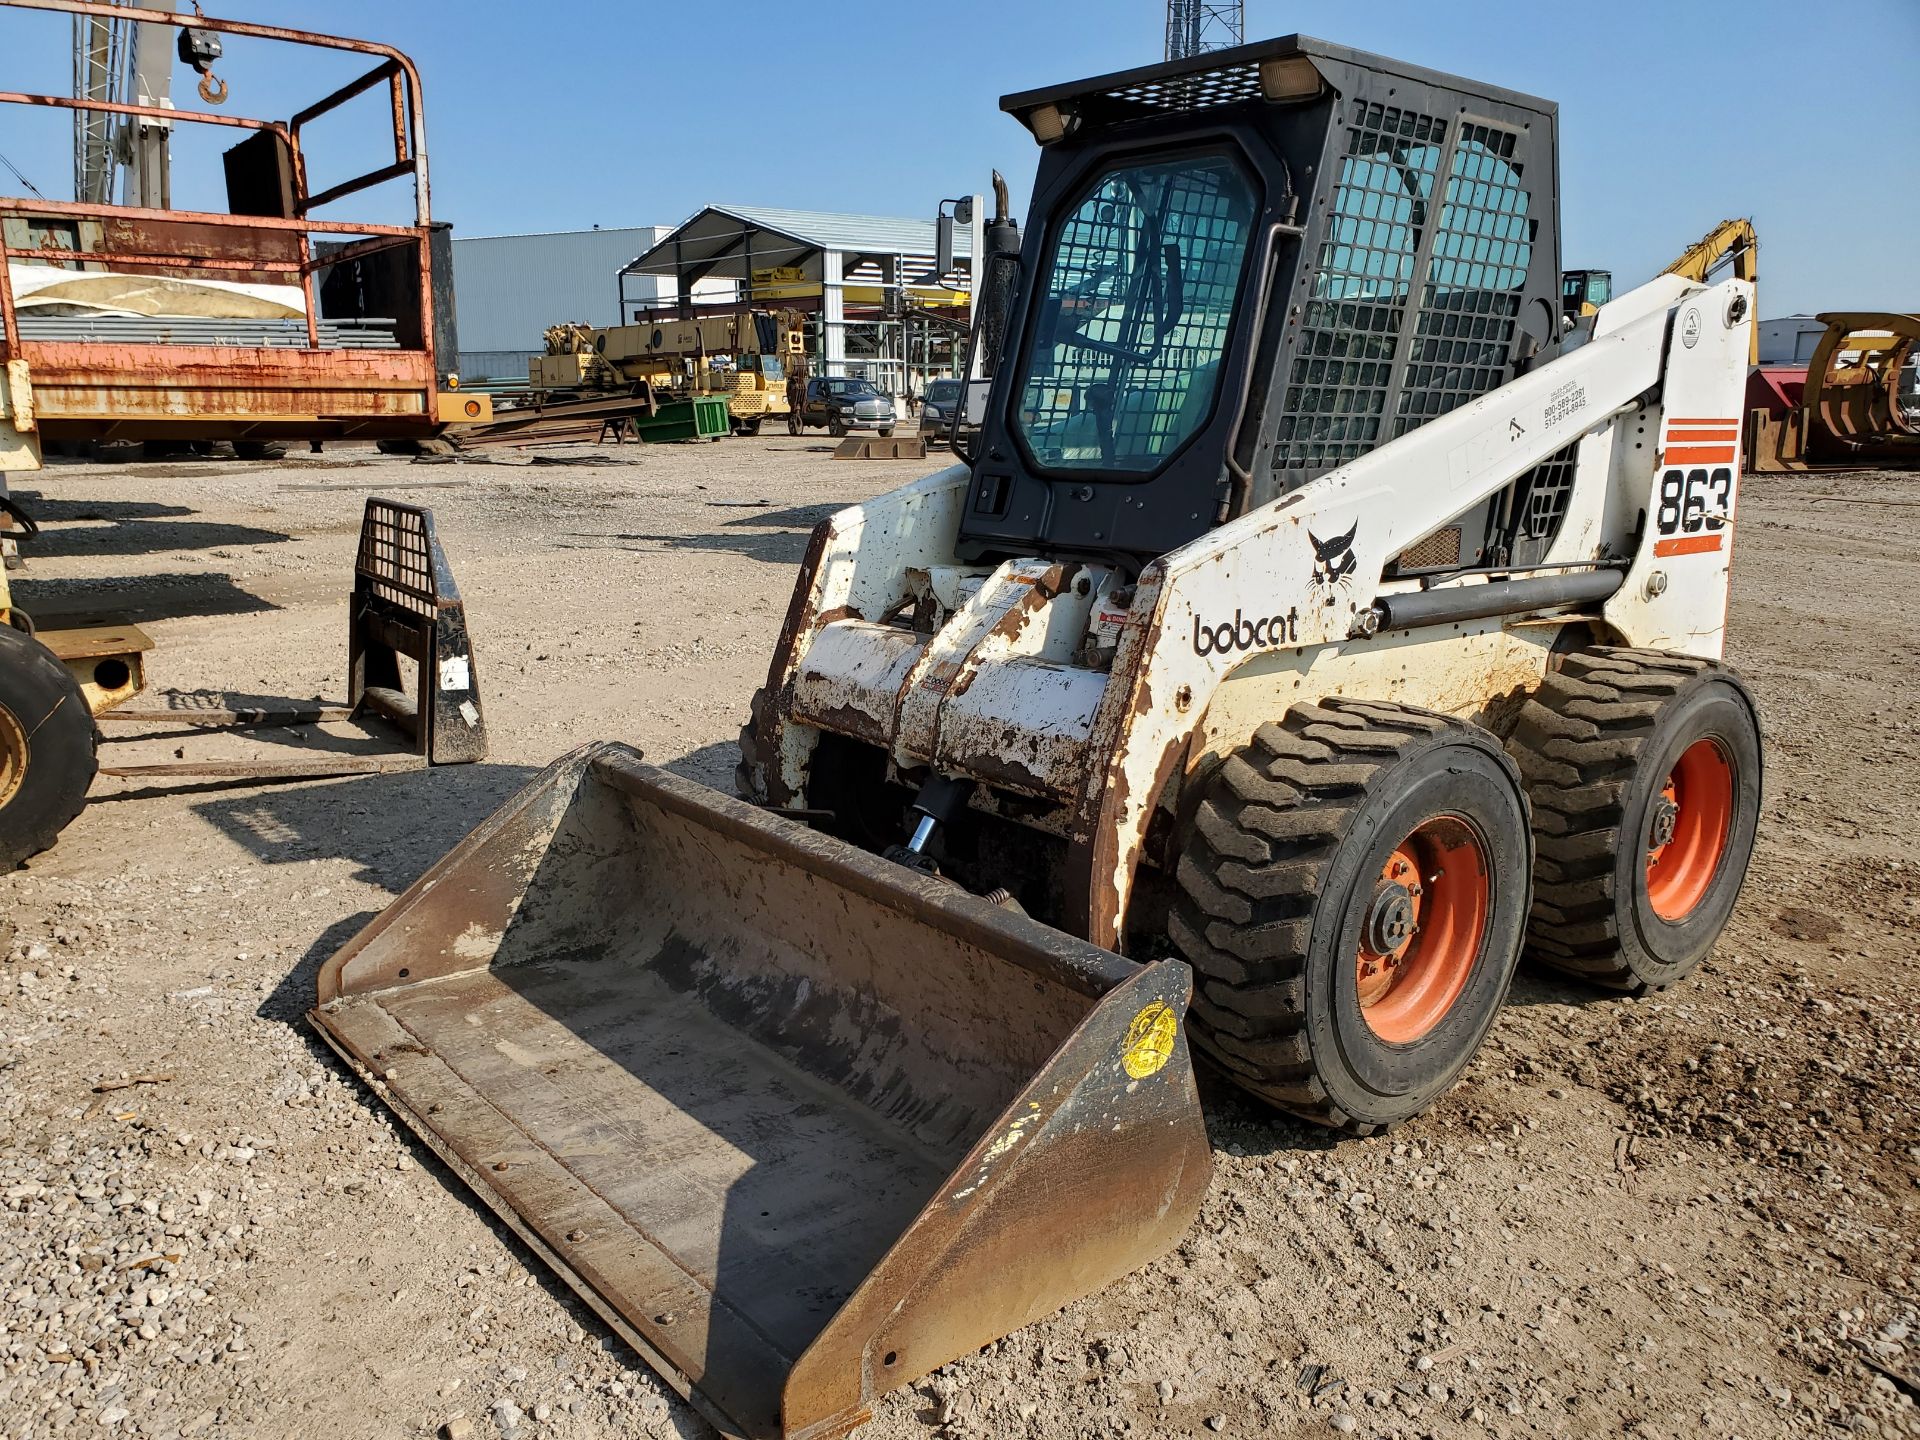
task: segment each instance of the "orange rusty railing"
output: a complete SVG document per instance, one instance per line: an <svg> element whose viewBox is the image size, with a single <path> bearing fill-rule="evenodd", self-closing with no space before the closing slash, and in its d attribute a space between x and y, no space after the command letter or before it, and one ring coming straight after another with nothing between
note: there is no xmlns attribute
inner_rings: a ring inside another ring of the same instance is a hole
<svg viewBox="0 0 1920 1440"><path fill-rule="evenodd" d="M423 100L418 71L408 57L385 44L289 28L75 0L0 0L0 7L49 11L135 23L182 27L371 55L380 59L373 69L283 121L17 91L0 91L0 104L40 106L276 133L288 149L293 193L291 216L255 216L10 197L0 198L0 348L16 354L22 344L6 260L17 258L80 265L92 263L186 272L228 272L297 275L304 295L308 348L320 349L315 275L328 267L401 246L413 246L417 264L421 339L429 387L435 370L432 286L428 243L430 210ZM302 132L310 122L384 82L390 95L394 160L315 193L310 190ZM121 233L144 226L149 238L168 227L211 227L231 234L231 244L204 240L192 246L92 250L45 244L9 245L3 221L18 216L120 222ZM352 194L410 175L415 191L415 224L408 226L313 219L311 212ZM316 257L312 236L337 234L363 237ZM287 258L269 237L294 235L297 258ZM156 350L220 348L163 346Z"/></svg>

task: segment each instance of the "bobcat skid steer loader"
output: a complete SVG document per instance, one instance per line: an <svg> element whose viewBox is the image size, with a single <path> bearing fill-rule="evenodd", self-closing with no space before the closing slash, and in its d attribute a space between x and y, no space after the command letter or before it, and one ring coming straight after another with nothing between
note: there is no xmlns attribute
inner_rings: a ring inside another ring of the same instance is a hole
<svg viewBox="0 0 1920 1440"><path fill-rule="evenodd" d="M1659 277L1562 335L1552 105L1296 36L1007 99L1043 149L1025 243L1002 224L982 292L1011 298L977 324L989 393L966 461L831 517L815 531L741 751L745 801L702 790L605 743L559 760L324 967L314 1022L505 1221L727 1434L822 1438L858 1426L879 1395L1114 1279L1177 1243L1210 1173L1188 1041L1244 1087L1284 1109L1360 1135L1411 1117L1455 1080L1496 1017L1521 950L1621 991L1667 986L1700 962L1734 906L1756 825L1762 755L1748 692L1720 663L1753 287Z"/></svg>

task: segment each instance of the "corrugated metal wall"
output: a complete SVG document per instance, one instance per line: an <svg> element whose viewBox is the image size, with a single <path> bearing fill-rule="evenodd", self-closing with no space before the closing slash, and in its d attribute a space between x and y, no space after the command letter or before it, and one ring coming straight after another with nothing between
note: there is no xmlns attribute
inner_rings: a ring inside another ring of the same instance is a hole
<svg viewBox="0 0 1920 1440"><path fill-rule="evenodd" d="M501 364L501 356L540 353L546 327L573 320L604 327L619 321L617 272L672 227L634 227L583 231L454 239L454 273L462 372L477 378ZM638 295L647 278L634 276L628 283L630 295ZM508 372L524 374L524 358Z"/></svg>

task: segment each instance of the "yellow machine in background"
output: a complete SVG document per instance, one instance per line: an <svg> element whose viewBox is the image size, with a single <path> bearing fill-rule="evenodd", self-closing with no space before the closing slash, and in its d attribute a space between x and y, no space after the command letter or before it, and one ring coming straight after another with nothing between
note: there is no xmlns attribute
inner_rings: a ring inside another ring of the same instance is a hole
<svg viewBox="0 0 1920 1440"><path fill-rule="evenodd" d="M1731 258L1736 278L1757 285L1757 238L1750 218L1724 219L1660 273L1706 284L1709 275ZM1759 328L1756 324L1751 333L1749 365L1759 364Z"/></svg>
<svg viewBox="0 0 1920 1440"><path fill-rule="evenodd" d="M746 310L732 314L600 328L569 322L546 330L547 353L529 361L529 383L538 404L626 391L643 381L662 397L725 396L736 433L757 434L766 417L787 415L787 365L804 354L804 342L797 311Z"/></svg>

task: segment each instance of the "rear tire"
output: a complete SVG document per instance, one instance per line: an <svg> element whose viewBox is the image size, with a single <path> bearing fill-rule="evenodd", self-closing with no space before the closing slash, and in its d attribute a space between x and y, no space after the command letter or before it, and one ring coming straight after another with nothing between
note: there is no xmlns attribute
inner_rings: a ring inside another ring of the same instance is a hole
<svg viewBox="0 0 1920 1440"><path fill-rule="evenodd" d="M1293 708L1281 722L1265 724L1206 780L1177 868L1178 896L1169 924L1172 941L1197 970L1190 1019L1195 1041L1245 1089L1305 1119L1364 1135L1417 1114L1450 1086L1480 1045L1499 1010L1518 957L1528 905L1531 850L1521 778L1493 735L1449 717L1394 704L1335 699Z"/></svg>
<svg viewBox="0 0 1920 1440"><path fill-rule="evenodd" d="M1526 704L1508 746L1530 786L1538 857L1528 949L1547 965L1633 994L1662 989L1686 977L1711 950L1733 909L1751 857L1761 800L1762 758L1759 724L1750 694L1734 672L1715 661L1652 650L1595 648L1569 654Z"/></svg>
<svg viewBox="0 0 1920 1440"><path fill-rule="evenodd" d="M7 871L51 846L61 831L80 813L97 769L97 732L82 691L66 667L36 641L10 627L0 626L0 871Z"/></svg>

